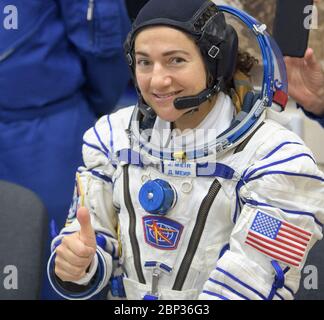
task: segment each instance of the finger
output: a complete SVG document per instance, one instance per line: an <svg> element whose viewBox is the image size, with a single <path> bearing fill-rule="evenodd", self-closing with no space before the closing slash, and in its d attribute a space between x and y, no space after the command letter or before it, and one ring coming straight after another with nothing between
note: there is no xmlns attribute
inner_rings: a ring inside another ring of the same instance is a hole
<svg viewBox="0 0 324 320"><path fill-rule="evenodd" d="M55 260L55 265L57 269L58 270L63 271L72 276L80 279L85 276L87 268L88 268L91 262L92 261L88 261L88 262L85 266L79 267L81 266L75 266L70 263L70 262L63 259L57 256Z"/></svg>
<svg viewBox="0 0 324 320"><path fill-rule="evenodd" d="M80 207L77 212L77 218L81 228L80 231L79 236L80 234L80 240L87 245L91 247L96 247L96 243L95 232L91 224L91 220L90 216L89 211L86 207Z"/></svg>
<svg viewBox="0 0 324 320"><path fill-rule="evenodd" d="M61 269L58 265L55 265L55 267L54 271L57 277L61 279L63 281L68 281L70 282L77 281L83 278L85 276L83 275L80 277L76 276L71 274L65 270Z"/></svg>
<svg viewBox="0 0 324 320"><path fill-rule="evenodd" d="M295 72L300 71L301 66L302 67L305 60L305 58L301 58L291 57L285 56L284 59L286 66L286 70L289 76Z"/></svg>
<svg viewBox="0 0 324 320"><path fill-rule="evenodd" d="M79 233L77 233L77 236L69 237L64 237L62 241L62 251L67 249L71 251L75 256L82 258L87 258L91 257L95 254L96 248L91 247L87 245L82 241L81 241ZM66 251L62 252L62 254L67 254L64 252ZM58 249L61 249L59 245Z"/></svg>
<svg viewBox="0 0 324 320"><path fill-rule="evenodd" d="M314 52L315 51L311 48L307 48L306 53L305 51L305 56L304 56L306 64L310 67L316 67L318 62L317 62Z"/></svg>
<svg viewBox="0 0 324 320"><path fill-rule="evenodd" d="M56 251L56 256L63 260L67 261L68 262L72 265L76 267L84 267L88 265L90 260L92 260L93 256L92 254L86 257L82 257L78 255L77 255L71 250L67 247L58 247Z"/></svg>
<svg viewBox="0 0 324 320"><path fill-rule="evenodd" d="M285 56L284 59L285 63L288 64L290 63L292 58L288 56Z"/></svg>

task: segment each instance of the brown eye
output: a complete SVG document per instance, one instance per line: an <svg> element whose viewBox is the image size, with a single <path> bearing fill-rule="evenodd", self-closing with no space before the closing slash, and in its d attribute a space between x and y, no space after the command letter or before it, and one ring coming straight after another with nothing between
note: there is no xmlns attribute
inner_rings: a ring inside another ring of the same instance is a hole
<svg viewBox="0 0 324 320"><path fill-rule="evenodd" d="M151 63L149 60L145 59L138 59L136 63L138 66L145 67L150 65Z"/></svg>
<svg viewBox="0 0 324 320"><path fill-rule="evenodd" d="M180 64L184 62L186 62L186 60L180 57L173 57L175 58L171 58L170 61L171 64Z"/></svg>

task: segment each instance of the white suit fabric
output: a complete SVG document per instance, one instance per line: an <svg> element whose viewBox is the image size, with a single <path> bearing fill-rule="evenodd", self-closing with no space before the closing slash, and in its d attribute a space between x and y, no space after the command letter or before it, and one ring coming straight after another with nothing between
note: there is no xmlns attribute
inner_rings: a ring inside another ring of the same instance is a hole
<svg viewBox="0 0 324 320"><path fill-rule="evenodd" d="M77 174L77 185L74 202L66 226L53 242L53 253L49 262L48 273L54 289L66 298L88 299L102 289L115 272L124 272L123 285L128 299L141 299L152 292L152 262L161 264L156 296L161 299L292 299L299 287L300 273L309 251L316 241L322 239L322 225L324 221L324 175L318 168L311 152L300 138L273 119L279 116L273 111L269 110L262 115L257 126L258 128L242 150L235 148L213 157L195 159L199 163L217 163L233 170L234 174L229 176L223 175L195 176L189 165L177 174L175 170L162 170L167 164L145 154L155 165L133 165L115 156L122 150L131 150L128 127L134 107L129 107L103 117L84 136L83 156L85 166L80 168ZM53 271L55 249L64 235L79 230L79 225L75 217L77 205L84 205L90 210L92 222L97 234L98 250L87 277L77 283L86 285L77 296L57 284ZM138 197L139 191L145 182L153 179L164 179L176 190L177 202L164 216L148 213L142 207ZM220 93L214 109L207 116L201 125L206 129L216 127L220 117L225 128L229 126L233 115L233 107L228 97ZM160 119L155 122L155 128L167 128L167 124ZM217 107L226 110L219 114ZM198 164L191 163L193 168Z"/></svg>

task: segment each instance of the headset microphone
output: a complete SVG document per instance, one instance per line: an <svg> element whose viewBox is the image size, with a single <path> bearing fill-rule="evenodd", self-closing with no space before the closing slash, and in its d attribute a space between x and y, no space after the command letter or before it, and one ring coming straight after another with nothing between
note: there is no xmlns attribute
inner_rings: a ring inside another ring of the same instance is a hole
<svg viewBox="0 0 324 320"><path fill-rule="evenodd" d="M211 88L208 88L202 91L198 94L194 96L179 97L174 100L174 104L175 108L179 110L197 107L217 93L219 92L220 88L219 82Z"/></svg>

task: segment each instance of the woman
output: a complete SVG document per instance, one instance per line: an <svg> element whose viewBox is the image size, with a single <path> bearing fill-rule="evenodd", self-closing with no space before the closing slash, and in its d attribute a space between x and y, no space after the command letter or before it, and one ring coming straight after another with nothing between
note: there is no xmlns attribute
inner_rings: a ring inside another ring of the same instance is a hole
<svg viewBox="0 0 324 320"><path fill-rule="evenodd" d="M85 135L83 152L85 167L78 172L75 198L66 227L53 242L53 253L48 265L48 274L54 289L66 298L88 298L102 289L110 279L110 295L120 297L126 294L127 299L291 299L298 288L300 272L310 248L322 235L324 176L317 168L310 152L297 136L269 118L273 111L261 112L269 101L267 94L262 100L250 93L246 94L238 113L227 91L237 98L233 93L233 75L238 55L237 34L226 22L223 14L211 1L195 0L160 1L152 0L140 11L126 44L126 52L135 80L139 97L138 105L102 118ZM278 86L272 101L280 102L279 96L283 95Z"/></svg>

